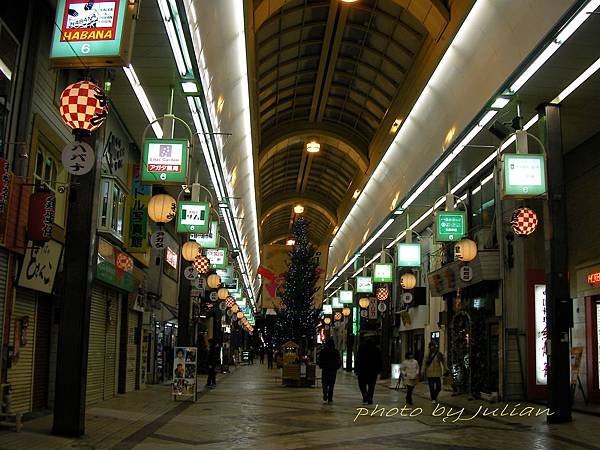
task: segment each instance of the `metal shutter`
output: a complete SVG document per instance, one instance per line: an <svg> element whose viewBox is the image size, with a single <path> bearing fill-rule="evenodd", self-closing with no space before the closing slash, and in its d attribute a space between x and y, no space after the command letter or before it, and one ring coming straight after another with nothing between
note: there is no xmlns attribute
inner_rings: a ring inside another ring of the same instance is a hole
<svg viewBox="0 0 600 450"><path fill-rule="evenodd" d="M128 313L127 360L126 393L135 390L138 361L138 353L137 349L139 344L136 344L135 338L136 336L139 320L139 312L131 310L129 310Z"/></svg>
<svg viewBox="0 0 600 450"><path fill-rule="evenodd" d="M19 356L17 361L13 361L12 366L8 371L8 381L11 385L12 389L12 411L24 413L31 411L32 390L33 378L33 359L35 343L36 317L36 299L35 294L31 291L17 288L15 302L10 323L10 342L13 346L15 342L14 329L15 320L21 319L25 316L29 316L29 324L26 333L27 341L26 345L21 345L19 351Z"/></svg>
<svg viewBox="0 0 600 450"><path fill-rule="evenodd" d="M0 323L3 323L4 313L4 309L6 294L6 282L8 278L8 261L9 257L7 251L3 249L0 249Z"/></svg>
<svg viewBox="0 0 600 450"><path fill-rule="evenodd" d="M92 291L88 352L87 380L86 403L88 404L103 400L104 371L106 330L106 289L95 285Z"/></svg>
<svg viewBox="0 0 600 450"><path fill-rule="evenodd" d="M103 395L105 400L112 398L116 395L116 388L117 386L116 379L118 372L118 343L117 334L119 327L120 300L121 296L114 291L109 290L107 297L108 302L107 307L105 359L104 384Z"/></svg>

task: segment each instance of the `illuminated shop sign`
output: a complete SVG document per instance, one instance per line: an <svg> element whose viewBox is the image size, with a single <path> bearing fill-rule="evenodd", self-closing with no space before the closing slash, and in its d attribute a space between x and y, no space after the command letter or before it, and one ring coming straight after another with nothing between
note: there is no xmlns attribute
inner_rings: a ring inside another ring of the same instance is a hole
<svg viewBox="0 0 600 450"><path fill-rule="evenodd" d="M421 264L421 245L418 243L402 243L398 245L398 267L419 267Z"/></svg>
<svg viewBox="0 0 600 450"><path fill-rule="evenodd" d="M340 290L339 293L339 297L340 303L345 304L352 303L353 301L353 291L351 290Z"/></svg>
<svg viewBox="0 0 600 450"><path fill-rule="evenodd" d="M166 247L165 257L165 261L174 269L177 269L178 256L176 252L169 247Z"/></svg>
<svg viewBox="0 0 600 450"><path fill-rule="evenodd" d="M179 184L186 183L187 176L188 150L188 143L186 140L164 139L146 139L144 142L144 148L142 164L142 181L146 183L156 183L160 184L175 183Z"/></svg>
<svg viewBox="0 0 600 450"><path fill-rule="evenodd" d="M463 211L438 211L435 216L436 241L441 242L451 242L460 240L466 233L466 213Z"/></svg>
<svg viewBox="0 0 600 450"><path fill-rule="evenodd" d="M211 221L209 228L210 228L209 232L205 234L201 234L197 233L190 234L190 239L195 240L203 248L214 248L218 247L219 235L219 226L218 221Z"/></svg>
<svg viewBox="0 0 600 450"><path fill-rule="evenodd" d="M219 248L215 249L206 249L206 256L210 261L210 267L214 269L225 269L228 263L227 250L226 248Z"/></svg>
<svg viewBox="0 0 600 450"><path fill-rule="evenodd" d="M209 228L209 204L205 202L191 202L181 201L178 203L177 224L177 233L207 233Z"/></svg>
<svg viewBox="0 0 600 450"><path fill-rule="evenodd" d="M589 284L593 286L600 284L600 272L595 272L588 274L587 279L588 284Z"/></svg>
<svg viewBox="0 0 600 450"><path fill-rule="evenodd" d="M339 297L332 297L331 300L332 308L336 309L340 309L344 307L344 306L340 301Z"/></svg>
<svg viewBox="0 0 600 450"><path fill-rule="evenodd" d="M547 385L547 375L549 367L548 362L548 347L547 322L546 285L534 285L535 315L535 363L536 385Z"/></svg>
<svg viewBox="0 0 600 450"><path fill-rule="evenodd" d="M545 161L544 155L536 154L506 154L504 157L504 194L508 196L521 198L541 195L546 193Z"/></svg>
<svg viewBox="0 0 600 450"><path fill-rule="evenodd" d="M388 263L374 264L373 277L373 282L377 283L386 282L393 282L393 265Z"/></svg>
<svg viewBox="0 0 600 450"><path fill-rule="evenodd" d="M324 304L323 304L322 308L324 316L325 315L330 315L334 312L333 311L332 305Z"/></svg>
<svg viewBox="0 0 600 450"><path fill-rule="evenodd" d="M356 280L357 288L356 286L357 293L372 293L373 291L373 282L371 277L365 276L357 276Z"/></svg>

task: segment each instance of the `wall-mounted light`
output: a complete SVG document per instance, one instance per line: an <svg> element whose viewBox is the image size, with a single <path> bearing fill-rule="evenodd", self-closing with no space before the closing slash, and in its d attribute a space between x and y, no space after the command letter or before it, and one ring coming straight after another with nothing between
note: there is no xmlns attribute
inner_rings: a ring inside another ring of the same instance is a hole
<svg viewBox="0 0 600 450"><path fill-rule="evenodd" d="M318 153L320 150L320 145L315 139L312 140L306 144L306 151L309 153Z"/></svg>
<svg viewBox="0 0 600 450"><path fill-rule="evenodd" d="M393 122L393 123L390 129L390 133L393 134L395 134L398 130L400 127L402 123L402 119L398 118Z"/></svg>
<svg viewBox="0 0 600 450"><path fill-rule="evenodd" d="M294 206L293 210L295 214L302 214L304 211L304 207L300 204L298 204Z"/></svg>
<svg viewBox="0 0 600 450"><path fill-rule="evenodd" d="M286 245L288 246L292 246L295 245L295 239L293 238L288 238L286 241Z"/></svg>

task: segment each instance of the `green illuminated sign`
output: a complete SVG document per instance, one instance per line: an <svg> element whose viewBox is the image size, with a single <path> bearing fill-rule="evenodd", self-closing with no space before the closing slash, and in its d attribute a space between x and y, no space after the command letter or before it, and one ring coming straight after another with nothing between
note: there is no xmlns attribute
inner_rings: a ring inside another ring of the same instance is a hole
<svg viewBox="0 0 600 450"><path fill-rule="evenodd" d="M188 141L175 139L146 139L144 142L144 149L142 161L142 181L146 183L167 184L171 183L178 184L186 183L187 178L188 160Z"/></svg>
<svg viewBox="0 0 600 450"><path fill-rule="evenodd" d="M435 217L436 241L441 242L451 242L460 240L466 233L466 228L467 224L466 219L466 213L463 211L438 211Z"/></svg>
<svg viewBox="0 0 600 450"><path fill-rule="evenodd" d="M360 316L358 311L358 307L354 307L353 310L353 333L355 336L359 334L358 333L360 328Z"/></svg>
<svg viewBox="0 0 600 450"><path fill-rule="evenodd" d="M210 267L214 269L223 269L227 266L228 262L227 249L225 248L219 248L215 249L206 249L206 256L210 261Z"/></svg>
<svg viewBox="0 0 600 450"><path fill-rule="evenodd" d="M372 293L373 291L373 281L371 277L367 276L357 276L356 281L356 289L357 293Z"/></svg>
<svg viewBox="0 0 600 450"><path fill-rule="evenodd" d="M340 303L344 304L348 304L353 302L353 291L351 290L340 290L339 293L339 297Z"/></svg>
<svg viewBox="0 0 600 450"><path fill-rule="evenodd" d="M209 204L205 202L195 202L181 201L178 203L177 222L176 229L178 233L208 233L209 229Z"/></svg>
<svg viewBox="0 0 600 450"><path fill-rule="evenodd" d="M373 282L378 283L382 283L393 282L393 264L387 263L380 263L374 265L373 276Z"/></svg>
<svg viewBox="0 0 600 450"><path fill-rule="evenodd" d="M421 264L421 245L418 243L412 243L408 244L406 243L398 244L398 267L419 267Z"/></svg>
<svg viewBox="0 0 600 450"><path fill-rule="evenodd" d="M339 297L332 297L331 300L332 308L336 309L340 309L344 307L344 306L340 301Z"/></svg>
<svg viewBox="0 0 600 450"><path fill-rule="evenodd" d="M214 248L218 247L219 239L219 225L218 221L210 221L210 231L206 234L194 233L190 234L190 239L194 240L204 248Z"/></svg>
<svg viewBox="0 0 600 450"><path fill-rule="evenodd" d="M333 311L332 305L325 304L322 306L323 314L326 315L330 315L334 312Z"/></svg>
<svg viewBox="0 0 600 450"><path fill-rule="evenodd" d="M59 0L58 2L50 54L51 60L54 66L87 68L91 67L124 66L129 65L130 53L130 46L131 16L135 15L134 5L128 8L128 0Z"/></svg>
<svg viewBox="0 0 600 450"><path fill-rule="evenodd" d="M546 193L545 159L544 155L536 154L506 154L504 157L504 195L521 198L542 195Z"/></svg>

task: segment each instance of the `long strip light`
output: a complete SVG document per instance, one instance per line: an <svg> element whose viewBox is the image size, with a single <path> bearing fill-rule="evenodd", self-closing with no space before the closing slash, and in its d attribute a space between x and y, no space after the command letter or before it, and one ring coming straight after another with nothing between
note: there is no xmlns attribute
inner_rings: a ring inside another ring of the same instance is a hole
<svg viewBox="0 0 600 450"><path fill-rule="evenodd" d="M358 270L353 274L351 278L354 278L360 274L363 270L367 268L373 263L380 258L382 252L381 251L377 253L374 256Z"/></svg>
<svg viewBox="0 0 600 450"><path fill-rule="evenodd" d="M552 104L559 104L563 101L573 92L586 81L595 73L600 69L600 58L599 58L591 65L578 77L571 83L550 102Z"/></svg>
<svg viewBox="0 0 600 450"><path fill-rule="evenodd" d="M564 26L555 39L551 41L536 59L529 65L510 87L511 93L516 93L544 64L569 38L594 12L600 5L600 0L591 0Z"/></svg>
<svg viewBox="0 0 600 450"><path fill-rule="evenodd" d="M163 131L159 123L156 122L157 118L138 77L131 63L129 66L124 66L123 70L148 120L152 124L152 128L157 138L160 139L163 137Z"/></svg>
<svg viewBox="0 0 600 450"><path fill-rule="evenodd" d="M555 40L547 46L545 50L532 62L510 87L510 91L517 92L526 82L585 21L600 5L600 0L590 0L580 12L573 17L562 29ZM427 178L408 198L400 207L404 210L413 203L416 199L455 158L466 146L481 129L491 121L498 111L488 110L479 121L448 156L444 158ZM422 102L432 83L440 74L448 63L451 48L460 46L461 34L462 29L466 28L466 24L475 20L475 14L473 9L467 17L463 25L435 70L427 85L423 90L405 122L410 120L418 105ZM387 150L363 191L367 191L370 183L377 178L376 173L382 166L389 152ZM401 139L402 128L388 149ZM334 238L331 245L335 244L336 239L343 235L343 232L338 232ZM351 215L352 211L359 204L356 202L347 217ZM345 220L340 228L347 224Z"/></svg>
<svg viewBox="0 0 600 450"><path fill-rule="evenodd" d="M383 234L392 224L395 220L395 218L390 218L384 225L384 226L379 229L368 241L366 244L365 243L359 252L361 254L363 254L369 248L371 244Z"/></svg>
<svg viewBox="0 0 600 450"><path fill-rule="evenodd" d="M172 0L157 0L161 14L166 30L172 50L175 61L179 72L182 77L188 76L192 71L192 64L183 33L183 28L181 24L177 7Z"/></svg>
<svg viewBox="0 0 600 450"><path fill-rule="evenodd" d="M0 72L2 72L6 77L10 82L12 78L12 72L9 68L0 57Z"/></svg>

